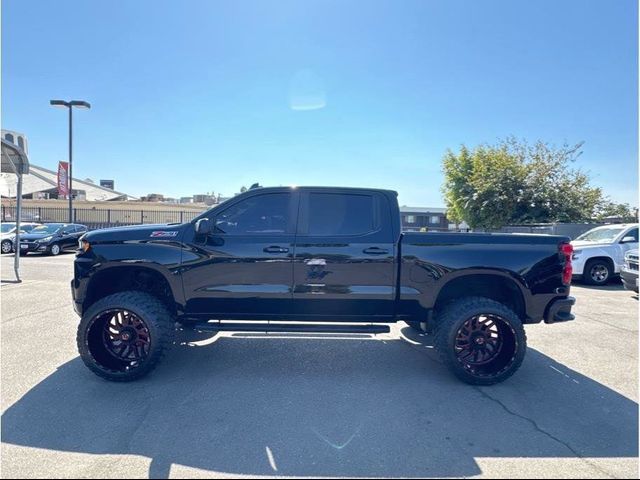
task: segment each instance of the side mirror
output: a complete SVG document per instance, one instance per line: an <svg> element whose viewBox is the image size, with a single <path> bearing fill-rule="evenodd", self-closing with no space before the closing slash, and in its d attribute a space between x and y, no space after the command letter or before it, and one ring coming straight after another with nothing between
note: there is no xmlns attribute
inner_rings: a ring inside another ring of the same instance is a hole
<svg viewBox="0 0 640 480"><path fill-rule="evenodd" d="M631 236L625 236L621 241L620 243L629 243L638 242L638 241L635 237Z"/></svg>
<svg viewBox="0 0 640 480"><path fill-rule="evenodd" d="M207 234L211 232L212 223L211 222L208 218L204 218L200 219L196 222L195 227L196 234Z"/></svg>

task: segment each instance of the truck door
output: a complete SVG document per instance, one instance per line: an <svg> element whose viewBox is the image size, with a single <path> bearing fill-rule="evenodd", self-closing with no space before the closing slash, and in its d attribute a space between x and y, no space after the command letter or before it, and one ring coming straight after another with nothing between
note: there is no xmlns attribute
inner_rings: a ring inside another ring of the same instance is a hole
<svg viewBox="0 0 640 480"><path fill-rule="evenodd" d="M222 205L212 211L214 229L205 239L194 235L192 242L187 242L191 248L183 253L183 282L187 303L187 314L207 315L211 318L242 318L257 319L271 315L281 315L290 313L292 298L292 265L298 195L290 191L258 193L236 201L231 200L228 206Z"/></svg>
<svg viewBox="0 0 640 480"><path fill-rule="evenodd" d="M378 192L305 189L301 194L295 256L293 265L294 275L293 312L301 318L309 319L356 320L360 317L391 317L394 312L395 284L395 251L391 211L386 197Z"/></svg>

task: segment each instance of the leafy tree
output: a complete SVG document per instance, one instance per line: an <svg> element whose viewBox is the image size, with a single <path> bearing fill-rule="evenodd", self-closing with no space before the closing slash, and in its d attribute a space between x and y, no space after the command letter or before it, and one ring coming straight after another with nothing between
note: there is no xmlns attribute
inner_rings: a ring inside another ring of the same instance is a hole
<svg viewBox="0 0 640 480"><path fill-rule="evenodd" d="M631 208L628 203L619 204L612 201L608 198L604 198L599 204L597 208L597 213L595 217L598 220L603 220L608 217L615 217L620 219L625 222L638 222L638 208Z"/></svg>
<svg viewBox="0 0 640 480"><path fill-rule="evenodd" d="M454 223L464 220L473 228L499 228L505 224L524 223L570 222L591 220L604 205L601 189L591 186L588 175L570 165L580 156L582 143L572 146L565 144L558 148L540 141L532 145L512 137L495 145L481 145L471 150L463 145L458 153L446 152L443 159L443 170L444 176L443 193L448 208L447 215Z"/></svg>

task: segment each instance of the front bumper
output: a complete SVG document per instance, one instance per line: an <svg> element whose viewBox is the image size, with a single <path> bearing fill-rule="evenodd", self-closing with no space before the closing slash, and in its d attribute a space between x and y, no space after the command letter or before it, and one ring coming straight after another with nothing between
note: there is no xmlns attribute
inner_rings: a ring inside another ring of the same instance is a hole
<svg viewBox="0 0 640 480"><path fill-rule="evenodd" d="M622 268L620 276L624 286L627 290L631 290L637 293L639 292L639 283L638 285L639 271L635 270L628 269L626 266Z"/></svg>
<svg viewBox="0 0 640 480"><path fill-rule="evenodd" d="M20 253L41 252L46 252L49 247L49 243L27 242L22 242L21 240L20 245Z"/></svg>
<svg viewBox="0 0 640 480"><path fill-rule="evenodd" d="M571 310L576 301L574 297L569 296L569 297L557 299L551 303L547 309L547 312L544 318L544 322L548 324L558 323L570 321L575 319L575 315L571 314Z"/></svg>

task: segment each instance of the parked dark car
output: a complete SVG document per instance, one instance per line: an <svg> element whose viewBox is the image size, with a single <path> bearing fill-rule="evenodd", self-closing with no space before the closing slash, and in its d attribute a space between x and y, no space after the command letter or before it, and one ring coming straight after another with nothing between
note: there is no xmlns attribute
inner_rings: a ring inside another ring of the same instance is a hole
<svg viewBox="0 0 640 480"><path fill-rule="evenodd" d="M523 324L566 322L575 319L571 312L575 299L569 296L572 273L570 237L529 235L445 233L402 233L396 192L386 190L308 187L304 188L254 188L200 215L190 223L113 228L90 232L82 237L71 284L75 311L82 316L76 337L81 358L91 371L111 381L130 381L141 377L153 369L173 342L175 322L202 331L238 331L387 333L391 322L406 321L412 328L434 333L434 343L445 365L463 381L482 386L504 381L519 368L525 356L526 338ZM331 360L349 362L349 358Z"/></svg>
<svg viewBox="0 0 640 480"><path fill-rule="evenodd" d="M87 226L76 224L54 223L47 223L34 228L28 233L20 236L20 250L21 254L33 253L33 252L57 255L65 250L75 250L78 248L79 238L88 231Z"/></svg>
<svg viewBox="0 0 640 480"><path fill-rule="evenodd" d="M621 278L624 286L627 290L631 290L637 293L639 292L639 253L638 249L628 251L625 255L625 262L621 269Z"/></svg>

